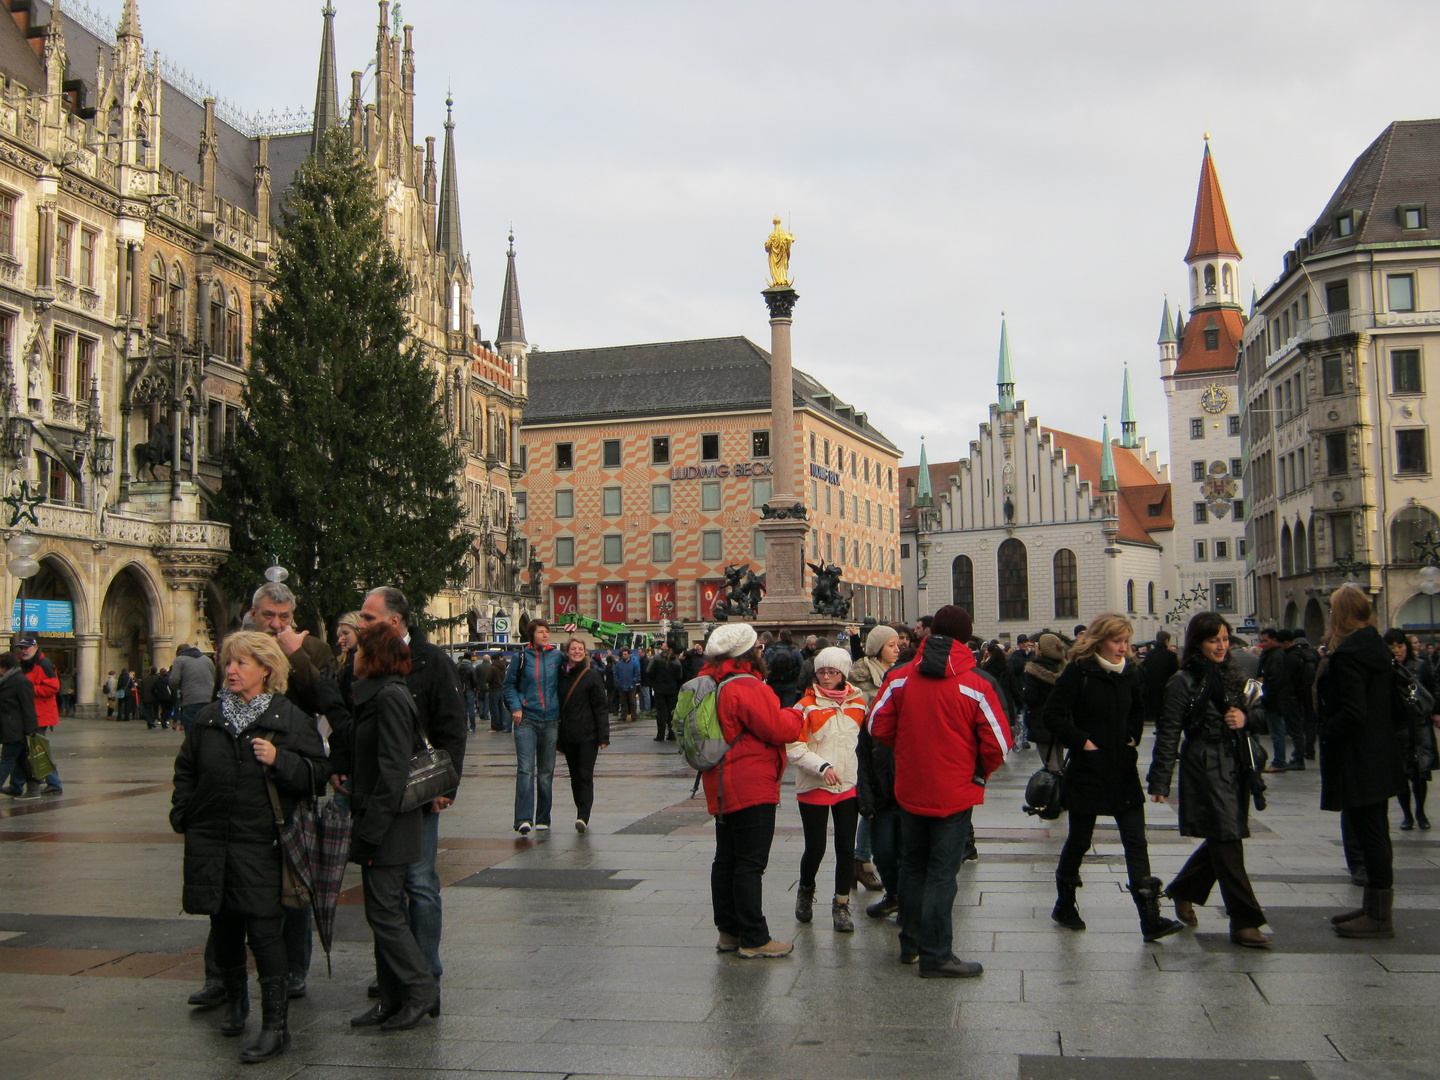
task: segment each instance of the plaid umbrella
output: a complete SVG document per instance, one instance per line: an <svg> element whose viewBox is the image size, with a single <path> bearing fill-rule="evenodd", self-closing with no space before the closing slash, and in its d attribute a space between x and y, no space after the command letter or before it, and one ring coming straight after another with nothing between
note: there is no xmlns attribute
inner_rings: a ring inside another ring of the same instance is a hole
<svg viewBox="0 0 1440 1080"><path fill-rule="evenodd" d="M316 837L309 853L311 899L316 928L327 959L327 972L330 972L330 958L339 894L350 851L353 823L348 808L338 805L336 800L331 800L320 811L316 825Z"/></svg>

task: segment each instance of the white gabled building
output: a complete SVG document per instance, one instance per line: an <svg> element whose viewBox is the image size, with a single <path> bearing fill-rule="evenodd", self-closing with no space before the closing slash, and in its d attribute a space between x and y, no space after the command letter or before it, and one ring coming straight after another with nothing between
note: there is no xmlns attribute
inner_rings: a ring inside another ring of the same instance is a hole
<svg viewBox="0 0 1440 1080"><path fill-rule="evenodd" d="M1111 442L1107 422L1100 441L1044 427L1017 399L1007 331L1002 322L997 401L963 459L931 465L922 445L921 466L901 468L901 556L906 618L911 619L953 602L973 613L977 635L1005 640L1046 627L1067 631L1105 611L1126 611L1136 624L1137 640L1148 640L1162 625L1173 591L1171 487L1168 470L1135 434L1134 412L1126 381L1122 411L1122 439Z"/></svg>

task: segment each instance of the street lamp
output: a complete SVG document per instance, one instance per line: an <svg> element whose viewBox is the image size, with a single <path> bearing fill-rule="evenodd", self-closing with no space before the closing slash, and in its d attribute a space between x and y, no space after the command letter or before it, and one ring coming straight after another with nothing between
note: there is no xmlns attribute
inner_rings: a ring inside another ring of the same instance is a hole
<svg viewBox="0 0 1440 1080"><path fill-rule="evenodd" d="M1440 567L1430 565L1422 568L1419 572L1419 587L1421 592L1427 595L1429 607L1430 641L1434 643L1436 626L1435 613L1435 595L1440 592Z"/></svg>
<svg viewBox="0 0 1440 1080"><path fill-rule="evenodd" d="M24 582L37 574L40 567L38 562L33 556L40 546L39 540L26 530L15 534L7 540L6 547L11 557L7 562L7 570L19 580L18 595L20 602L20 632L23 636L28 632L25 617Z"/></svg>

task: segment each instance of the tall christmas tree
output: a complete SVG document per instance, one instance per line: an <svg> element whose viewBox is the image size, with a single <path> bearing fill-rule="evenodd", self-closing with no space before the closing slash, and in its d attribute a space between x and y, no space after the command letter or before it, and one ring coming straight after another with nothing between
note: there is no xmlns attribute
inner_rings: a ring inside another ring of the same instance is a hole
<svg viewBox="0 0 1440 1080"><path fill-rule="evenodd" d="M233 463L221 487L221 517L232 525L232 554L222 573L233 596L247 597L275 561L286 567L299 601L297 624L330 626L340 614L358 607L367 588L384 584L402 588L416 612L438 591L463 579L471 536L458 530L464 512L454 482L462 462L439 405L435 373L425 364L424 347L410 334L405 311L413 281L383 232L383 204L375 192L373 173L358 157L342 128L327 132L317 154L302 165L281 212L277 255L268 303L255 323L244 420L237 431Z"/></svg>

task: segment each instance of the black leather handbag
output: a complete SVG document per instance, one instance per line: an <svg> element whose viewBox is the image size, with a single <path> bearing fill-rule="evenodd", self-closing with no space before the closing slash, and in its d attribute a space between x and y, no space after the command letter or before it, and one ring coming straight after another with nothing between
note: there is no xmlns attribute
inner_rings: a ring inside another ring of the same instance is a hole
<svg viewBox="0 0 1440 1080"><path fill-rule="evenodd" d="M408 776L399 811L405 813L428 804L435 798L445 795L458 787L460 777L447 751L433 747L422 731L419 735L421 746L412 757Z"/></svg>

